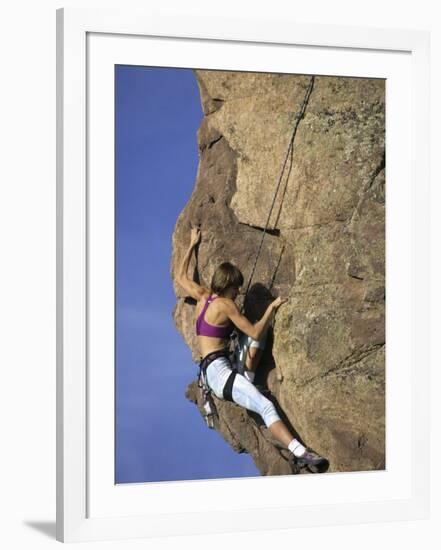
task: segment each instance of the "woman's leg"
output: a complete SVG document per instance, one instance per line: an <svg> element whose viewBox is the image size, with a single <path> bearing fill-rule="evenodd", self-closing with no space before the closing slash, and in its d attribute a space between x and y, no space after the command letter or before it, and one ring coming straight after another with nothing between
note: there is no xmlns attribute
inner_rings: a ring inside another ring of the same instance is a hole
<svg viewBox="0 0 441 550"><path fill-rule="evenodd" d="M266 425L274 438L284 445L296 456L301 458L305 464L317 466L325 460L314 453L307 452L304 446L296 439L292 435L286 426L281 420L272 402L260 393L254 385L250 382L241 374L237 374L234 380L232 391L233 400L238 404L261 415ZM212 362L207 368L207 380L210 386L219 399L223 399L223 389L227 380L231 373L231 364L227 358L222 357Z"/></svg>
<svg viewBox="0 0 441 550"><path fill-rule="evenodd" d="M292 435L283 422L283 421L279 420L271 424L268 428L272 435L276 439L284 445L288 447L293 440L294 439Z"/></svg>
<svg viewBox="0 0 441 550"><path fill-rule="evenodd" d="M213 392L219 399L223 399L223 389L232 371L231 364L227 357L219 357L213 361L209 364L206 370L207 382L209 386Z"/></svg>
<svg viewBox="0 0 441 550"><path fill-rule="evenodd" d="M243 376L237 373L232 390L232 395L234 402L248 409L258 413L263 419L271 434L283 445L289 448L294 446L300 450L305 449L294 437L280 418L273 403L258 391L256 387Z"/></svg>
<svg viewBox="0 0 441 550"><path fill-rule="evenodd" d="M253 339L246 335L242 335L239 345L240 345L240 356L243 367L243 375L252 383L254 380L256 370L264 351L268 329L259 341Z"/></svg>
<svg viewBox="0 0 441 550"><path fill-rule="evenodd" d="M247 350L246 360L245 365L245 371L248 375L247 377L252 381L254 381L255 373L263 353L263 348L254 345L250 345ZM254 341L254 339L252 343L256 341Z"/></svg>
<svg viewBox="0 0 441 550"><path fill-rule="evenodd" d="M259 392L257 388L242 375L238 373L235 378L232 388L232 397L234 402L247 409L257 413L262 417L267 427L268 427L273 423L281 420L272 402Z"/></svg>

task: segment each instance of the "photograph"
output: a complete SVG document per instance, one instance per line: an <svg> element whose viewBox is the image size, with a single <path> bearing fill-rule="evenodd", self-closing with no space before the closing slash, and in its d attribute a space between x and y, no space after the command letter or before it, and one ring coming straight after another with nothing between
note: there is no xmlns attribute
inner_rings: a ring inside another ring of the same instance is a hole
<svg viewBox="0 0 441 550"><path fill-rule="evenodd" d="M316 475L386 470L385 251L385 161L386 78L374 78L129 65L115 65L115 183L115 484L125 484L308 474Z"/></svg>

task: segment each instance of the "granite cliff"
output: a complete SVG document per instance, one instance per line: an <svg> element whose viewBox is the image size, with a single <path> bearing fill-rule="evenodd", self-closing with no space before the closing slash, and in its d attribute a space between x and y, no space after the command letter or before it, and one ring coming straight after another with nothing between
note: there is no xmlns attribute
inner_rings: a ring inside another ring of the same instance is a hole
<svg viewBox="0 0 441 550"><path fill-rule="evenodd" d="M198 131L199 165L193 194L178 219L173 236L172 277L189 243L190 225L201 224L202 239L188 273L207 288L217 264L228 260L240 267L247 283L286 156L287 161L252 283L249 317L257 316L272 295L290 299L277 312L256 382L267 387L281 414L302 441L330 460L330 472L385 469L385 80L197 70L196 75L205 117ZM263 475L290 474L286 451L277 447L259 418L236 405L216 400L219 416L218 431L237 452L248 452ZM198 356L194 331L194 305L175 284L177 302L174 313L175 324L197 360ZM187 398L199 405L196 381L187 390ZM302 106L292 149L287 150Z"/></svg>

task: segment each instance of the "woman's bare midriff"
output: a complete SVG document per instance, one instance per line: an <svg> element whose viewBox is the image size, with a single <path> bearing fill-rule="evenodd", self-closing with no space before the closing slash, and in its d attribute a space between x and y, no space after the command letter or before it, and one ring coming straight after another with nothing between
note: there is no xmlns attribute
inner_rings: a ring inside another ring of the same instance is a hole
<svg viewBox="0 0 441 550"><path fill-rule="evenodd" d="M228 340L213 337L201 336L197 336L198 340L198 345L201 357L204 357L210 353L228 348Z"/></svg>

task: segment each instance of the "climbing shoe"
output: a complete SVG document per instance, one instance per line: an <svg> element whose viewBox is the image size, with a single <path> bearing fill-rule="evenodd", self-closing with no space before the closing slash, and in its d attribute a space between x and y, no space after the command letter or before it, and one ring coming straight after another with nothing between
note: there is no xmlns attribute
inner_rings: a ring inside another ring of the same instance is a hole
<svg viewBox="0 0 441 550"><path fill-rule="evenodd" d="M294 457L294 462L297 467L301 469L305 467L309 469L313 473L322 473L327 471L329 467L329 461L316 453L311 449L307 448L305 452L299 457Z"/></svg>

